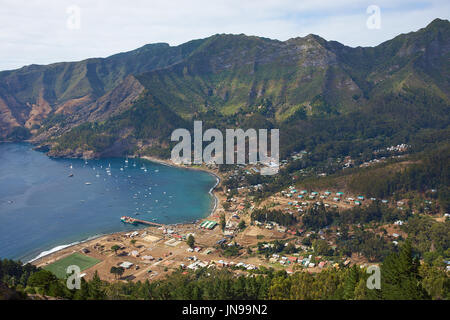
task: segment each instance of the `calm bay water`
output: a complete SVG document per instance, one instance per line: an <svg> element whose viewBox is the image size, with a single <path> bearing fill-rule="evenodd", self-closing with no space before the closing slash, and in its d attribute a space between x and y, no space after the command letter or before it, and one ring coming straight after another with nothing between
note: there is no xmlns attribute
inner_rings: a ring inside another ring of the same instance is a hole
<svg viewBox="0 0 450 320"><path fill-rule="evenodd" d="M134 229L137 227L121 223L120 217L124 215L166 224L190 222L208 215L214 204L214 199L209 192L216 183L216 178L204 172L171 167L139 159L128 159L128 165L123 158L115 158L85 161L81 159L53 159L40 152L34 151L30 144L0 143L0 258L20 259L24 262L34 258L44 251L50 250L61 245L65 245L84 240L97 235ZM68 176L73 173L73 177Z"/></svg>

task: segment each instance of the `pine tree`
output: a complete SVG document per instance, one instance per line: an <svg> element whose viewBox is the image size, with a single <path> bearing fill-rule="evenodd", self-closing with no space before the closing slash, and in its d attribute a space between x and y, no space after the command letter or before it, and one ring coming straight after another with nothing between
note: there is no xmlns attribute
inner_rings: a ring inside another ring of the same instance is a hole
<svg viewBox="0 0 450 320"><path fill-rule="evenodd" d="M96 271L93 277L93 278L89 283L89 298L93 300L102 300L106 298L105 292L103 291L102 286L102 282L97 272L98 271Z"/></svg>
<svg viewBox="0 0 450 320"><path fill-rule="evenodd" d="M281 277L277 277L272 281L272 285L269 289L269 299L274 300L278 300L289 299L290 297L291 285L292 279L288 278Z"/></svg>
<svg viewBox="0 0 450 320"><path fill-rule="evenodd" d="M407 240L401 248L399 253L393 253L386 258L382 265L381 272L381 287L383 298L390 300L408 300L425 299L429 298L428 294L423 288L421 284L421 278L419 274L419 263L417 259L413 258L411 243Z"/></svg>
<svg viewBox="0 0 450 320"><path fill-rule="evenodd" d="M187 239L187 243L190 248L194 248L195 246L195 239L193 235L191 234L190 234Z"/></svg>
<svg viewBox="0 0 450 320"><path fill-rule="evenodd" d="M368 300L369 298L367 294L367 286L366 279L362 278L361 278L357 284L355 289L354 290L354 295L353 299L356 300Z"/></svg>
<svg viewBox="0 0 450 320"><path fill-rule="evenodd" d="M151 287L150 283L148 279L146 279L144 283L139 287L138 293L139 297L147 300L151 299Z"/></svg>
<svg viewBox="0 0 450 320"><path fill-rule="evenodd" d="M76 290L74 295L73 298L75 300L87 300L89 297L89 286L87 282L86 282L84 278L81 278L80 289L81 290Z"/></svg>
<svg viewBox="0 0 450 320"><path fill-rule="evenodd" d="M446 300L450 299L450 278L445 270L439 267L431 266L424 264L419 269L420 273L423 277L422 283L424 287L433 299L440 300Z"/></svg>
<svg viewBox="0 0 450 320"><path fill-rule="evenodd" d="M360 280L360 276L359 271L356 265L353 265L353 267L349 269L344 285L344 299L348 300L352 300L355 299L355 289L357 286Z"/></svg>
<svg viewBox="0 0 450 320"><path fill-rule="evenodd" d="M225 214L222 213L220 217L220 224L222 231L224 231L226 226L226 219Z"/></svg>

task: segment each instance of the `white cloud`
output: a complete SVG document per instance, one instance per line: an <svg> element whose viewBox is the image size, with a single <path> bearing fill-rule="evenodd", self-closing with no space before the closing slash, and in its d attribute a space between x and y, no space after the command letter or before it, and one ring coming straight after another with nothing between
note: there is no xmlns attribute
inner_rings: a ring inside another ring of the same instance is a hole
<svg viewBox="0 0 450 320"><path fill-rule="evenodd" d="M61 61L72 61L91 57L106 56L119 52L131 50L148 43L165 42L175 45L194 39L206 37L216 33L241 33L285 40L292 37L304 36L310 33L318 34L328 40L336 40L347 45L358 46L376 45L401 33L413 31L425 26L436 17L449 19L450 5L447 0L421 1L391 0L367 1L345 0L340 1L324 0L273 0L246 1L240 0L216 1L212 0L135 0L126 2L122 0L62 0L58 1L44 0L0 0L0 70L10 69L33 63L43 64ZM381 30L369 30L366 26L367 15L366 8L373 3L381 8ZM81 30L71 30L66 27L68 16L66 9L73 4L81 8Z"/></svg>

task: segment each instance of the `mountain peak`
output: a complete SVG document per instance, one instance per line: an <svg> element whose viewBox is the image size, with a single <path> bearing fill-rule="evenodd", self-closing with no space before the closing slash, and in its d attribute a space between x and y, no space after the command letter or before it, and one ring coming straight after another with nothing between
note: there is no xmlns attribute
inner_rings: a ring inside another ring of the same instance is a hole
<svg viewBox="0 0 450 320"><path fill-rule="evenodd" d="M449 20L444 19L436 18L426 26L426 29L431 28L448 28L450 27L450 23Z"/></svg>
<svg viewBox="0 0 450 320"><path fill-rule="evenodd" d="M291 38L286 41L286 43L301 43L303 42L316 43L320 45L323 45L328 41L323 38L317 35L313 34L309 34L303 37L299 37Z"/></svg>

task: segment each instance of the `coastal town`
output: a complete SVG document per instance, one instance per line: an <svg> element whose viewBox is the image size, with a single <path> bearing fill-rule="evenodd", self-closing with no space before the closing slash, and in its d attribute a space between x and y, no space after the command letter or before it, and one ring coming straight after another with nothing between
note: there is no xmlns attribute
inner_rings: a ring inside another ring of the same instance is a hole
<svg viewBox="0 0 450 320"><path fill-rule="evenodd" d="M364 307L354 301L450 301L450 40L449 1L437 0L425 5L407 4L397 0L370 4L351 1L310 2L286 1L139 1L134 5L120 1L12 1L2 0L4 59L0 60L0 300L60 300L64 309L68 301L111 301L113 308L128 317L137 310L171 319L217 318L268 318L289 314L303 316L311 300L332 301L332 308L322 308L312 301L311 312L337 314L336 301ZM39 302L23 309L9 303L14 314L26 310L43 315L62 314L53 310L39 312L38 307L51 304ZM395 311L403 316L414 308L399 308ZM120 300L134 301L120 308Z"/></svg>
<svg viewBox="0 0 450 320"><path fill-rule="evenodd" d="M53 271L62 278L67 277L65 270L69 264L75 263L82 257L90 258L90 262L83 266L81 276L90 279L97 273L103 279L109 281L140 281L162 279L174 271L181 270L185 273L202 268L228 269L239 275L248 275L270 269L284 270L289 274L299 270L315 273L327 268L346 268L356 264L362 268L379 263L376 259L372 261L360 253L353 252L346 256L333 254L336 250L338 241L344 229L338 226L310 229L300 222L308 210L331 210L335 212L341 212L355 208L363 208L375 203L401 211L407 208L406 200L378 199L337 189L315 190L301 189L292 185L261 200L256 200L252 196L256 190L262 188L262 184L239 186L232 190L226 187L226 181L247 174L258 173L258 167L239 166L225 172L220 171L217 166L203 166L190 169L204 170L216 176L220 181L214 190L215 204L214 210L208 217L191 223L166 225L125 216L121 218L123 223L135 225L137 230L107 235L71 246L43 257L33 262L36 266ZM407 235L402 228L404 221L398 220L393 223L378 226L393 245L397 245L399 239L404 239ZM278 212L284 216L292 217L292 222L288 223L266 216L273 212ZM291 161L300 160L305 154L297 153L291 156ZM169 165L174 165L169 162L150 158L147 159ZM348 159L343 164L344 168L352 162ZM289 161L282 161L282 167L288 165ZM427 200L427 206L432 207L432 201ZM257 214L265 210L265 214Z"/></svg>

